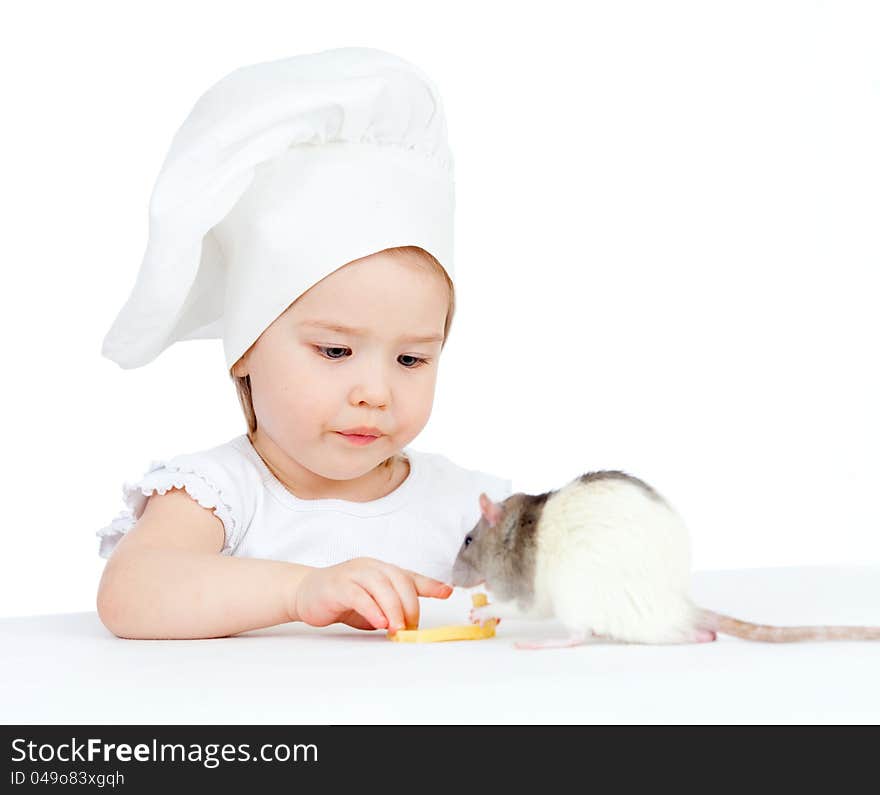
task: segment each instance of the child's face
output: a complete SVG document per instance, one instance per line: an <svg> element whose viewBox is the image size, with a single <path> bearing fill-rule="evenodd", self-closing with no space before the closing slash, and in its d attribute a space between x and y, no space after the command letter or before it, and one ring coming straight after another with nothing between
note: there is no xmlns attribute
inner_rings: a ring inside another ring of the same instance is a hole
<svg viewBox="0 0 880 795"><path fill-rule="evenodd" d="M235 375L250 374L253 403L258 425L255 437L271 448L278 465L305 486L320 488L320 479L349 480L364 475L409 443L422 430L431 413L449 297L443 277L397 255L379 252L353 262L315 284L266 329L234 371ZM385 434L368 445L355 445L336 432L357 426L375 426ZM316 321L364 330L357 334L320 328ZM434 336L434 341L408 341L406 337Z"/></svg>

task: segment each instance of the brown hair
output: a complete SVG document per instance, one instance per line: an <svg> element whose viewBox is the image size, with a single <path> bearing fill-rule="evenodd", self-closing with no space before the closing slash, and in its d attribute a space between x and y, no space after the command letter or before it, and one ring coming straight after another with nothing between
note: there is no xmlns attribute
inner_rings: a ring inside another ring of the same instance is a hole
<svg viewBox="0 0 880 795"><path fill-rule="evenodd" d="M444 338L441 344L441 352L447 341L455 310L455 296L454 285L448 274L441 264L434 256L424 249L417 246L408 245L388 248L380 252L400 256L407 256L410 262L416 262L427 267L427 269L441 275L447 284L449 301L444 328ZM250 376L246 375L241 377L233 375L234 364L229 373L235 386L248 428L248 437L252 440L257 427L257 421L253 406ZM380 466L391 467L394 461L394 455L385 460Z"/></svg>

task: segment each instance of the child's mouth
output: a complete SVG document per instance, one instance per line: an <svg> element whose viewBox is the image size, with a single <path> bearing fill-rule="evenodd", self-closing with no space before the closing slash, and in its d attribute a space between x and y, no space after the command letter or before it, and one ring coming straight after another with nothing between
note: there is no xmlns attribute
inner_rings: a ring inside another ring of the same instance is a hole
<svg viewBox="0 0 880 795"><path fill-rule="evenodd" d="M354 444L361 445L369 444L380 437L372 436L356 434L346 434L339 432L335 433L345 439Z"/></svg>

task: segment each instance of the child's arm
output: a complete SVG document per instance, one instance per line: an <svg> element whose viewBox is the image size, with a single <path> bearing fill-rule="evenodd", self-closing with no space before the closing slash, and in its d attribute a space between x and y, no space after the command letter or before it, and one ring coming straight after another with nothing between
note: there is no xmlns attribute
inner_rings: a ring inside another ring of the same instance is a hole
<svg viewBox="0 0 880 795"><path fill-rule="evenodd" d="M184 491L174 488L163 495L155 494L150 497L138 522L119 542L104 569L97 597L97 608L100 619L109 630L120 637L144 639L185 639L222 637L298 619L290 613L299 581L313 568L301 564L250 558L237 558L218 554L224 543L223 525L212 511L201 506Z"/></svg>
<svg viewBox="0 0 880 795"><path fill-rule="evenodd" d="M438 580L371 558L358 558L328 567L313 567L289 562L220 555L225 539L222 521L179 488L151 496L137 524L121 538L105 567L97 598L98 614L105 626L119 637L145 639L187 639L221 637L292 621L303 621L317 627L339 622L362 629L418 627L420 595L446 599L453 590Z"/></svg>
<svg viewBox="0 0 880 795"><path fill-rule="evenodd" d="M299 564L251 558L235 558L212 553L142 546L138 549L115 552L105 569L97 599L99 617L107 628L119 637L139 639L189 639L222 637L295 620L288 612L287 594L310 568Z"/></svg>

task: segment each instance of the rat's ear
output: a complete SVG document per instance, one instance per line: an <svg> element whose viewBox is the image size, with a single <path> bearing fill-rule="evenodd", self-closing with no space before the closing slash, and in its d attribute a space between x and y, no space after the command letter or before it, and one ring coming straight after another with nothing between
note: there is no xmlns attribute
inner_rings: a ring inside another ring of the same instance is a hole
<svg viewBox="0 0 880 795"><path fill-rule="evenodd" d="M490 528L494 528L501 518L502 514L502 510L501 506L494 503L485 493L481 493L479 499L482 515L486 520Z"/></svg>

